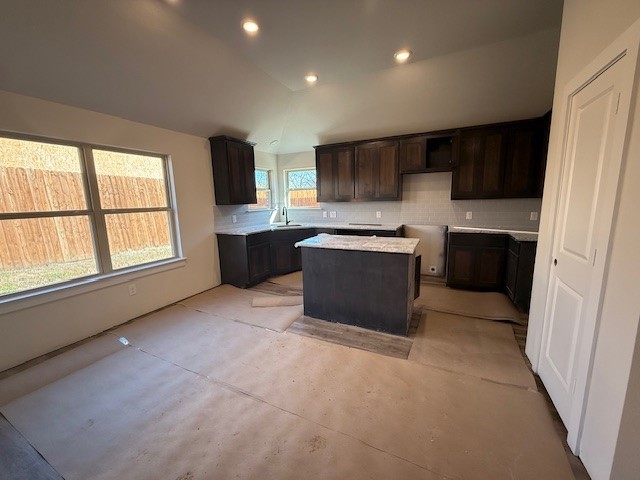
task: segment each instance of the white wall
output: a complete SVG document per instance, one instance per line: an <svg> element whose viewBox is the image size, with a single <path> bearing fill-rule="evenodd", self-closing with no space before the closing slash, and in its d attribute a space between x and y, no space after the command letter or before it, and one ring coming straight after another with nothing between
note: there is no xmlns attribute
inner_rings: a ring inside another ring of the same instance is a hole
<svg viewBox="0 0 640 480"><path fill-rule="evenodd" d="M425 224L485 227L537 231L538 221L530 221L530 212L540 213L541 199L450 200L452 176L450 172L411 174L403 176L403 186L402 201L372 202L347 202L321 203L321 209L301 209L291 210L289 217L295 221L328 223L335 222ZM302 152L302 153L278 155L278 168L282 179L284 170L288 169L309 167L315 168L315 152ZM333 219L323 217L323 211L336 211L337 217ZM467 211L472 211L473 218L467 221L466 216ZM381 218L376 217L376 211L381 211ZM283 191L279 198L284 198Z"/></svg>
<svg viewBox="0 0 640 480"><path fill-rule="evenodd" d="M137 295L129 297L126 283L121 284L10 313L0 313L0 371L97 333L148 312L217 285L220 281L216 247L213 236L214 224L212 211L213 199L213 184L209 145L206 139L132 122L115 117L6 92L0 91L0 130L158 152L170 155L172 160L183 253L187 260L186 266L136 279Z"/></svg>
<svg viewBox="0 0 640 480"><path fill-rule="evenodd" d="M621 435L620 425L623 412L638 411L638 392L627 391L634 379L630 375L632 365L636 373L640 359L633 354L637 338L640 309L637 287L640 268L637 240L640 236L637 207L640 202L640 191L637 187L637 181L640 176L640 104L636 98L635 107L632 103L632 127L627 151L625 155L617 214L615 220L604 295L583 432L581 457L593 480L612 478L623 480L640 479L637 447L640 443L640 430L626 431ZM640 17L640 3L636 0L619 0L604 2L596 0L565 0L554 99L554 112L560 111L564 87L583 68L635 21ZM540 334L546 299L547 281L551 259L552 235L560 173L559 143L562 139L562 121L554 115L552 123L535 273L526 352L536 368L540 345Z"/></svg>

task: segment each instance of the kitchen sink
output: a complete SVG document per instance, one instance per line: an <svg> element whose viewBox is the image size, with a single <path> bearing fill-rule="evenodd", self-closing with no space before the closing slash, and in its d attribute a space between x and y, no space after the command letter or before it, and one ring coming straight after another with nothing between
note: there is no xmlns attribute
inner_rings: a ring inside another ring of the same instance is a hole
<svg viewBox="0 0 640 480"><path fill-rule="evenodd" d="M290 223L287 225L278 225L274 228L282 229L286 228L299 227L303 225L296 223Z"/></svg>

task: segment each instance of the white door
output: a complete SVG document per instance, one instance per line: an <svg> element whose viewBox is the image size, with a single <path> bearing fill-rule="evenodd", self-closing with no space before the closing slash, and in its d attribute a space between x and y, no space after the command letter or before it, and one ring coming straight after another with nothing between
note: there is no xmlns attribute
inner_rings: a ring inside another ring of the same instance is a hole
<svg viewBox="0 0 640 480"><path fill-rule="evenodd" d="M623 56L568 97L568 112L565 127L565 139L559 207L553 246L553 264L550 273L539 369L539 373L563 421L569 430L579 430L592 353L609 239L620 167L619 143L624 143L626 128L626 117L621 122L618 113L621 91L624 81L626 56ZM571 447L576 450L577 435Z"/></svg>

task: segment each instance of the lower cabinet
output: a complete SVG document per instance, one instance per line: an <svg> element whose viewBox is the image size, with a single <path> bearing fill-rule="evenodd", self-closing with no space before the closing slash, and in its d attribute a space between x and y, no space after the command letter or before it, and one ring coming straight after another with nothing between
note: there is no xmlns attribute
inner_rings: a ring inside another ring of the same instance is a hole
<svg viewBox="0 0 640 480"><path fill-rule="evenodd" d="M447 285L452 287L485 290L501 290L504 282L505 249L507 236L499 234L485 234L449 233L449 241L447 271Z"/></svg>
<svg viewBox="0 0 640 480"><path fill-rule="evenodd" d="M509 235L501 234L463 233L453 232L449 234L447 272L446 282L449 287L477 290L498 291L504 291L520 310L528 312L530 302L536 246L536 241L518 241Z"/></svg>
<svg viewBox="0 0 640 480"><path fill-rule="evenodd" d="M271 276L289 273L301 269L301 254L299 249L295 248L295 243L306 238L316 235L316 229L270 231L247 235L233 235L217 234L222 283L229 284L243 288L262 282Z"/></svg>
<svg viewBox="0 0 640 480"><path fill-rule="evenodd" d="M536 249L537 243L532 241L522 242L509 238L508 244L505 288L505 292L518 308L525 312L529 312Z"/></svg>

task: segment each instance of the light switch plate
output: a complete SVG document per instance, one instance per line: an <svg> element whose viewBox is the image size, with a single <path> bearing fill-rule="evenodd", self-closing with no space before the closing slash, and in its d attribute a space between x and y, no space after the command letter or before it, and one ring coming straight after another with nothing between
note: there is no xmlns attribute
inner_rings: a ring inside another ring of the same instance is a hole
<svg viewBox="0 0 640 480"><path fill-rule="evenodd" d="M473 213L471 211L467 211L469 212L466 212L466 218L467 220L471 220L473 217Z"/></svg>
<svg viewBox="0 0 640 480"><path fill-rule="evenodd" d="M538 219L538 212L536 211L534 211L530 213L530 220L533 221L537 221Z"/></svg>
<svg viewBox="0 0 640 480"><path fill-rule="evenodd" d="M337 216L337 212L335 211L330 211L329 214L330 218L336 218Z"/></svg>

